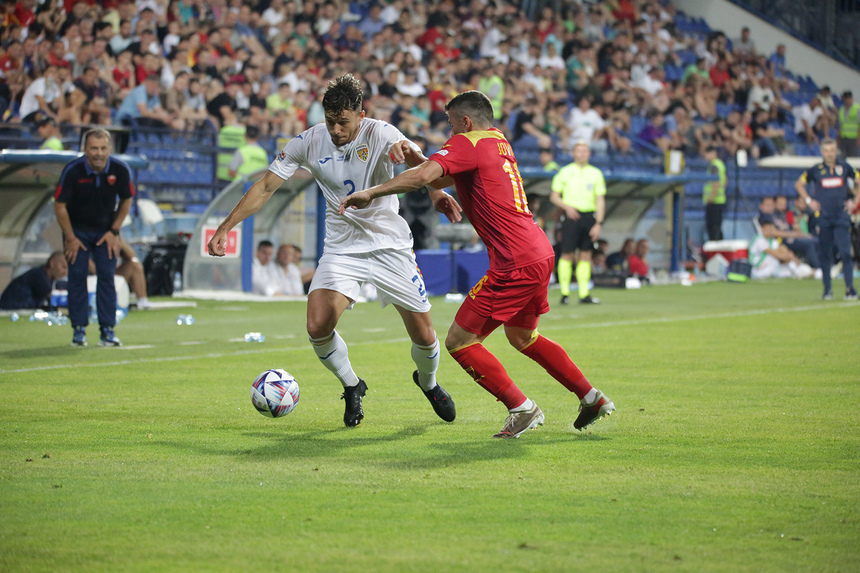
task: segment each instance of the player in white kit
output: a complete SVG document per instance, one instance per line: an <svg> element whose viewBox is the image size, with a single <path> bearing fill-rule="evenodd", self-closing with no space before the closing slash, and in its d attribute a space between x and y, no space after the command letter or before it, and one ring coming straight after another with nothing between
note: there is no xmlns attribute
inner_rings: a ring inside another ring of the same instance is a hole
<svg viewBox="0 0 860 573"><path fill-rule="evenodd" d="M335 329L341 314L353 305L364 283L376 286L382 306L393 304L402 317L412 343L411 355L416 365L413 380L422 390L439 417L450 423L456 417L455 405L450 396L435 380L441 348L430 318L430 306L412 248L412 238L407 223L398 214L398 198L390 196L374 201L369 208L338 214L340 203L348 194L391 180L395 163L419 164L425 159L418 148L395 127L382 121L363 117L361 84L348 73L330 81L322 101L326 120L290 140L271 164L267 173L251 187L219 227L207 246L211 256L224 256L227 233L240 222L257 211L300 166L309 170L322 190L326 201L326 227L325 248L310 287L307 306L307 332L318 358L343 384L345 405L344 423L348 426L357 426L364 416L361 402L368 386L352 369L346 344ZM432 190L431 195L436 209L453 221L460 221L460 205L443 190Z"/></svg>

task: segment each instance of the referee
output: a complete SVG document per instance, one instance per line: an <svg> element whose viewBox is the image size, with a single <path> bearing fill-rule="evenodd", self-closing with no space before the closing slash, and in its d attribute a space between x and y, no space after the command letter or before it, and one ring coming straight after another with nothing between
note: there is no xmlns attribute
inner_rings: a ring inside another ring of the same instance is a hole
<svg viewBox="0 0 860 573"><path fill-rule="evenodd" d="M594 243L598 240L604 218L606 186L602 172L596 167L589 165L590 151L587 142L579 141L574 145L572 154L575 161L560 169L552 181L550 200L555 205L563 210L561 258L558 263L558 278L562 293L561 304L568 304L573 273L573 262L577 261L575 274L579 293L579 302L583 304L598 304L600 300L590 296L588 285L591 279L591 254Z"/></svg>
<svg viewBox="0 0 860 573"><path fill-rule="evenodd" d="M91 255L96 266L97 282L96 302L100 332L100 346L122 346L114 332L116 317L116 295L114 279L117 258L120 252L119 230L129 211L134 191L129 168L125 163L110 157L111 137L107 129L95 128L86 132L83 137L84 156L69 162L62 173L54 197L54 210L64 237L64 253L69 265L68 298L70 321L74 330L72 346L87 346L85 329L88 323L88 291L87 287L88 263Z"/></svg>

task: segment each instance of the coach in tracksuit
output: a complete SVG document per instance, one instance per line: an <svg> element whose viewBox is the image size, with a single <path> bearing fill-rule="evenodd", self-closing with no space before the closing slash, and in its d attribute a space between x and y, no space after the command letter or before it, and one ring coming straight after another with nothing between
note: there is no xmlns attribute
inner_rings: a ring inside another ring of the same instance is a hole
<svg viewBox="0 0 860 573"><path fill-rule="evenodd" d="M825 138L820 145L823 161L804 172L796 182L795 187L800 197L818 217L820 255L822 275L824 287L823 300L833 299L830 272L833 261L833 250L835 246L842 260L845 289L845 300L857 300L858 296L853 284L853 264L850 237L851 222L849 213L855 205L856 188L858 176L854 168L844 161L837 161L837 145L833 139ZM812 192L807 192L808 184Z"/></svg>
<svg viewBox="0 0 860 573"><path fill-rule="evenodd" d="M120 252L119 233L122 223L129 212L134 190L128 165L110 156L111 138L109 131L97 128L86 132L83 139L84 155L68 164L62 174L54 196L54 209L64 237L64 252L69 265L68 304L71 324L74 330L72 346L87 346L85 328L88 323L88 302L87 279L89 257L93 258L98 279L96 299L100 333L100 346L121 346L121 341L113 334L116 318L116 295L114 279L117 257Z"/></svg>

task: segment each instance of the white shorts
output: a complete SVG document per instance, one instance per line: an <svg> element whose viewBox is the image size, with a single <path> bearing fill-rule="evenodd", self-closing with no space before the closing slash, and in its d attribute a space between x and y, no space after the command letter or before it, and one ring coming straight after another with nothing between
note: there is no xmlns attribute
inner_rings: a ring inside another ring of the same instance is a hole
<svg viewBox="0 0 860 573"><path fill-rule="evenodd" d="M380 303L383 308L389 304L394 304L409 311L422 313L430 311L431 306L427 298L424 281L418 268L414 254L411 250L386 249L365 254L340 254L324 253L320 260L308 291L323 289L339 292L354 302L359 296L362 287L366 282L376 287Z"/></svg>

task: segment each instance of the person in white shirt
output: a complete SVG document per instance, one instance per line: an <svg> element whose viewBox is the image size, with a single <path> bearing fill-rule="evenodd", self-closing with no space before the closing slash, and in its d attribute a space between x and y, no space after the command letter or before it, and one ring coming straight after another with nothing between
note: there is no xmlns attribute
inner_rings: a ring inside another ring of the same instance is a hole
<svg viewBox="0 0 860 573"><path fill-rule="evenodd" d="M802 138L808 143L818 143L818 134L822 133L824 110L817 95L809 102L793 108L793 113L795 120L794 130L797 135Z"/></svg>
<svg viewBox="0 0 860 573"><path fill-rule="evenodd" d="M608 146L608 142L603 138L606 133L606 123L598 112L591 108L591 102L590 98L586 96L582 96L577 105L571 112L568 122L568 126L571 131L570 142L584 141L588 143L589 147L592 151L605 152Z"/></svg>
<svg viewBox="0 0 860 573"><path fill-rule="evenodd" d="M772 220L760 219L760 231L749 246L749 259L752 266L751 278L755 279L772 278L808 278L814 276L814 271L809 265L800 262L798 258L784 245L780 243L780 239L773 236L775 226Z"/></svg>
<svg viewBox="0 0 860 573"><path fill-rule="evenodd" d="M276 294L291 296L300 295L304 295L304 289L301 270L293 261L295 258L295 247L292 245L284 244L279 247L275 260L275 267L278 277Z"/></svg>
<svg viewBox="0 0 860 573"><path fill-rule="evenodd" d="M354 373L346 344L335 329L343 312L353 306L364 283L376 286L381 306L393 304L400 314L412 342L411 354L416 367L412 380L420 387L440 418L449 422L454 420L456 413L452 398L436 381L440 347L429 311L431 307L412 248L412 238L406 221L398 215L399 201L395 195L374 200L368 209L337 213L341 203L350 193L391 180L395 164L417 165L425 160L417 145L407 140L397 128L383 121L367 118L362 108L362 84L349 73L330 81L324 95L325 123L315 125L289 141L271 164L267 173L251 187L218 228L207 246L210 256L224 256L228 231L262 207L275 191L301 167L311 172L322 191L326 204L324 251L309 289L307 309L307 331L315 352L321 361L343 384L345 405L344 422L347 427L357 426L364 416L361 402L368 385ZM430 192L435 207L453 222L460 220L461 207L451 196L438 188Z"/></svg>
<svg viewBox="0 0 860 573"><path fill-rule="evenodd" d="M19 110L19 116L25 121L31 121L39 111L56 119L56 115L51 105L57 98L61 96L61 87L57 81L57 66L49 64L46 69L43 76L35 80L28 86L23 95Z"/></svg>
<svg viewBox="0 0 860 573"><path fill-rule="evenodd" d="M252 293L268 296L274 295L277 291L278 276L272 260L274 253L274 246L272 242L267 240L259 241L255 257L252 263Z"/></svg>

